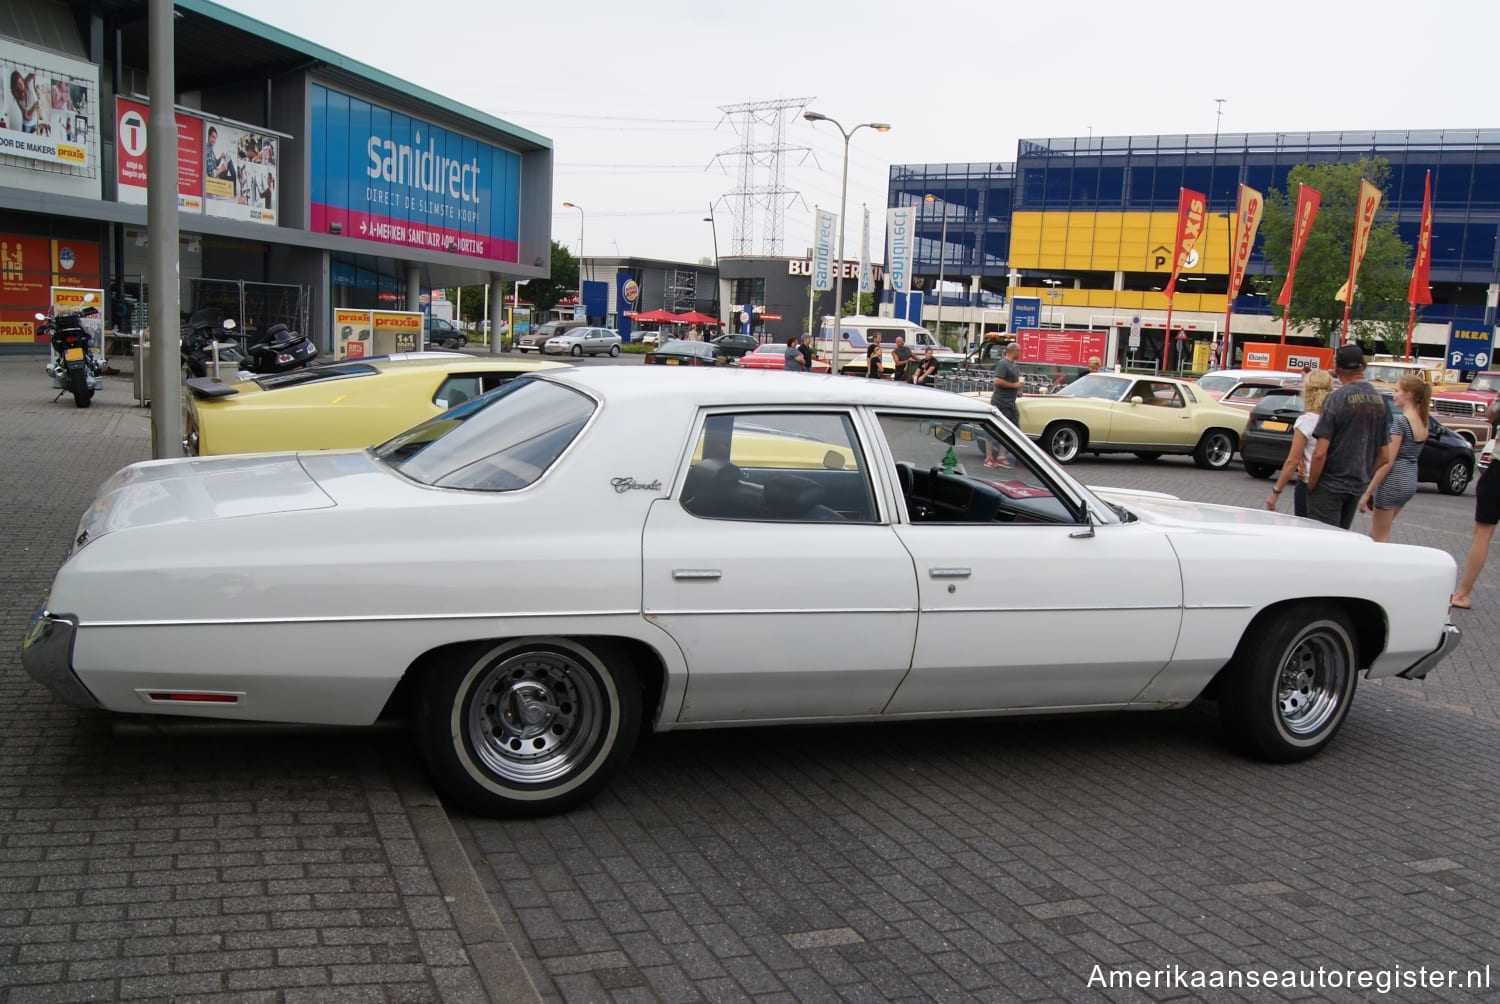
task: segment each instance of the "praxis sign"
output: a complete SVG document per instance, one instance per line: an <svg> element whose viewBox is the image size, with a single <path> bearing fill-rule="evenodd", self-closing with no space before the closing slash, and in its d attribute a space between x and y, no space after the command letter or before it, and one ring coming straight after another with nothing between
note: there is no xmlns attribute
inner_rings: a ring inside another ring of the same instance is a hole
<svg viewBox="0 0 1500 1004"><path fill-rule="evenodd" d="M521 157L509 151L314 83L311 88L310 175L311 226L317 232L332 232L335 225L343 236L387 244L422 248L496 261L517 262Z"/></svg>

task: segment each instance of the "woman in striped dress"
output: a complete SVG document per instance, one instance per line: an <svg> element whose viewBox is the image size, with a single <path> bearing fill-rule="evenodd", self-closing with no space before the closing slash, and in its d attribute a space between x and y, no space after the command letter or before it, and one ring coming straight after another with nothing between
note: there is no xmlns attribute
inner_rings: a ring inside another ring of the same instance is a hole
<svg viewBox="0 0 1500 1004"><path fill-rule="evenodd" d="M1409 374L1400 378L1392 399L1401 412L1392 419L1390 444L1373 474L1371 482L1360 501L1360 508L1371 513L1371 536L1374 541L1389 542L1393 519L1415 494L1418 481L1418 458L1427 439L1430 392L1421 376Z"/></svg>

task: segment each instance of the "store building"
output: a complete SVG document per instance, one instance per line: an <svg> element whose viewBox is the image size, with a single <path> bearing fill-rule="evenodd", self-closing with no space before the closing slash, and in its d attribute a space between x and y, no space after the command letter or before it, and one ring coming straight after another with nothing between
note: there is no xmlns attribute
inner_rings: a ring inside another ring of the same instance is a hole
<svg viewBox="0 0 1500 1004"><path fill-rule="evenodd" d="M781 340L808 331L807 318L834 314L834 290L812 291L812 256L810 251L801 257L775 256L727 256L719 258L727 330L742 330L764 335L770 340ZM842 295L845 302L852 300L858 289L859 261L846 259L843 263ZM884 267L873 262L871 267L877 292L883 280Z"/></svg>
<svg viewBox="0 0 1500 1004"><path fill-rule="evenodd" d="M708 317L719 317L718 269L708 260L693 263L625 256L599 256L580 259L580 279L584 294L585 315L597 323L612 327L629 337L632 324L626 314L663 310L677 314L696 312ZM577 297L560 303L556 309L560 313L568 311Z"/></svg>
<svg viewBox="0 0 1500 1004"><path fill-rule="evenodd" d="M1353 161L1375 155L1389 162L1388 190L1379 218L1395 215L1401 239L1414 248L1422 214L1424 179L1431 170L1433 206L1431 281L1434 304L1422 307L1414 341L1428 354L1441 354L1450 325L1493 322L1500 276L1500 130L1450 130L1148 136L1022 140L1013 163L899 164L890 170L889 204L919 206L914 273L927 281L927 316L933 316L939 274L944 279L943 320L961 323L970 335L1002 324L1007 295L1038 298L1042 326L1105 329L1121 355L1134 320L1144 328L1143 354L1160 351L1167 305L1160 291L1169 274L1179 190L1185 187L1207 195L1208 220L1199 260L1184 275L1173 304L1173 328L1184 327L1195 341L1210 340L1223 329L1233 200L1241 182L1264 193L1286 189L1288 172L1302 163ZM1234 341L1280 336L1266 295L1242 291L1233 304ZM1273 275L1258 238L1248 265L1248 276Z"/></svg>
<svg viewBox="0 0 1500 1004"><path fill-rule="evenodd" d="M333 352L332 312L338 308L419 310L431 288L488 282L497 307L500 282L549 274L552 154L550 140L204 0L176 0L174 21L181 310L218 305L248 330L281 321L310 334L324 352ZM149 60L146 0L60 0L0 7L0 65L11 83L0 116L0 351L46 351L35 339L34 312L47 309L52 285L105 290L107 318L124 302L121 320L139 329L148 315L145 149Z"/></svg>

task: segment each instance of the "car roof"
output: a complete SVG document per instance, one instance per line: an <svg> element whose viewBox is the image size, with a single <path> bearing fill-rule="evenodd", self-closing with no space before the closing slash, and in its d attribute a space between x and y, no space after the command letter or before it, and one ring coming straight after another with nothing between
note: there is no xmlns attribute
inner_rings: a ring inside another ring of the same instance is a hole
<svg viewBox="0 0 1500 1004"><path fill-rule="evenodd" d="M564 368L537 375L542 378L592 393L607 400L650 402L673 397L691 405L738 406L875 406L925 408L988 415L992 410L986 400L970 399L944 391L893 381L868 380L844 376L727 368L702 368L687 375L668 367L642 366L594 366Z"/></svg>

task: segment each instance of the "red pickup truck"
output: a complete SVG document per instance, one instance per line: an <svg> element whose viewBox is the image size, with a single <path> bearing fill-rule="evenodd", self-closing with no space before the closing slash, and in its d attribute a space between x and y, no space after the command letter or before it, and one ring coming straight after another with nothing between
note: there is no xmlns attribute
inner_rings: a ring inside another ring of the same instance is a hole
<svg viewBox="0 0 1500 1004"><path fill-rule="evenodd" d="M1440 421L1473 442L1476 447L1482 447L1489 437L1489 428L1500 393L1500 371L1482 371L1467 385L1451 385L1442 389L1435 389L1432 397L1431 410Z"/></svg>

